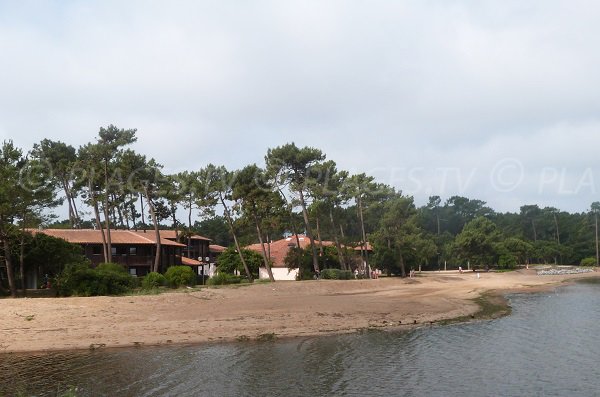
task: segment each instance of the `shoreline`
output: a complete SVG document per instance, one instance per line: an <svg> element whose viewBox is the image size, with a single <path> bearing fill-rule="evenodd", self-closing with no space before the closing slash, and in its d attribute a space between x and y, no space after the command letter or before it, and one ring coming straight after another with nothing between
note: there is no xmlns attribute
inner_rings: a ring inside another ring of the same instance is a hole
<svg viewBox="0 0 600 397"><path fill-rule="evenodd" d="M511 313L506 294L540 292L582 279L599 278L598 272L569 275L537 276L534 270L521 270L507 273L484 273L479 280L472 273L444 272L424 272L413 279L385 278L373 280L281 282L232 287L204 288L190 292L186 291L168 292L157 295L142 295L114 297L0 299L0 315L3 320L0 326L0 354L87 350L172 345L194 345L208 343L258 341L343 334L374 330L386 331L409 330L426 326L441 326L454 323L495 318Z"/></svg>

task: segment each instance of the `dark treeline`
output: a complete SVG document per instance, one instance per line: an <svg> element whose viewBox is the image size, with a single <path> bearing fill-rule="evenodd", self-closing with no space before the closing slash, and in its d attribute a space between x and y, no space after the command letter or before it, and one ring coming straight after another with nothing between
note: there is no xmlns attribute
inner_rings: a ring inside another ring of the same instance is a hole
<svg viewBox="0 0 600 397"><path fill-rule="evenodd" d="M15 273L23 284L26 262L26 229L44 225L52 227L95 228L102 231L104 261L111 262L111 229L151 229L157 234L166 227L176 230L181 241L193 233L205 234L218 244L236 247L250 280L252 276L244 260L241 247L251 243L266 243L286 235L306 234L312 242L310 271L318 271L326 265L321 240L333 241L340 269L351 270L345 253L346 247L361 247L363 268L376 267L389 273L405 276L410 269L466 266L481 267L496 266L508 268L527 263L584 264L597 265L597 219L600 203L592 203L589 212L572 214L555 208L524 205L518 213L498 213L479 200L456 196L444 200L437 196L430 197L426 205L417 207L412 198L364 173L352 175L341 169L319 149L288 144L268 150L261 165L251 164L240 170L227 170L224 166L209 164L200 169L168 175L163 172L163 166L130 148L137 139L135 129L119 129L111 125L100 130L95 141L77 148L66 143L45 139L26 153L6 140L0 149L0 237L4 268L11 292L16 290ZM68 219L58 222L50 216L51 208L67 203ZM266 247L263 251L264 265L270 270ZM156 270L161 251L157 246ZM367 250L367 240L374 249Z"/></svg>

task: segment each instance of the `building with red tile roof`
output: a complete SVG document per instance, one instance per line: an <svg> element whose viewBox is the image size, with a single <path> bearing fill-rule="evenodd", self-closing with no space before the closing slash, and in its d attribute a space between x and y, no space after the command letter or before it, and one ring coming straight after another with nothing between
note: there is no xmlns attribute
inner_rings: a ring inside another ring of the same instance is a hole
<svg viewBox="0 0 600 397"><path fill-rule="evenodd" d="M143 276L150 271L154 262L156 250L156 235L154 230L138 231L111 229L112 262L124 265L132 275ZM30 230L33 234L40 233L65 240L71 243L81 245L84 251L84 255L90 260L93 266L104 262L102 234L100 230L88 229L36 229ZM169 266L182 264L182 252L186 245L165 238L161 236L160 240L161 246L161 256L160 271L164 271Z"/></svg>

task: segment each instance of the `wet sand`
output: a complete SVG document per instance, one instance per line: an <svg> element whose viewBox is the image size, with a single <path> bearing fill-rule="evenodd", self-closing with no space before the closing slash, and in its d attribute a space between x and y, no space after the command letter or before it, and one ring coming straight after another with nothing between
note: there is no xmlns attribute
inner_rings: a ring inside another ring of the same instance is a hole
<svg viewBox="0 0 600 397"><path fill-rule="evenodd" d="M0 352L17 352L191 343L321 335L351 332L375 327L380 328L401 329L474 316L481 308L475 300L484 295L533 291L549 288L572 280L599 276L596 272L574 275L538 276L532 269L506 273L482 273L479 280L473 272L425 272L412 279L384 278L373 280L282 282L170 292L157 295L112 297L11 299L0 299Z"/></svg>

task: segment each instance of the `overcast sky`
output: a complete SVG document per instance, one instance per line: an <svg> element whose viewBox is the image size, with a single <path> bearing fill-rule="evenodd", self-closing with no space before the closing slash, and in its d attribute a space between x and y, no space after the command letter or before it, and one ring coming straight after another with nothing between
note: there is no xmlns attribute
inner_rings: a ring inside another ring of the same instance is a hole
<svg viewBox="0 0 600 397"><path fill-rule="evenodd" d="M0 139L10 139L26 150L45 137L78 146L94 139L100 126L138 129L137 150L162 163L168 171L195 170L210 162L236 168L255 162L262 165L267 148L291 142L320 148L343 169L369 173L425 203L429 195L462 195L483 200L498 211L517 211L521 205L535 203L571 211L586 211L592 201L600 201L600 2L590 1L237 1L0 1Z"/></svg>

